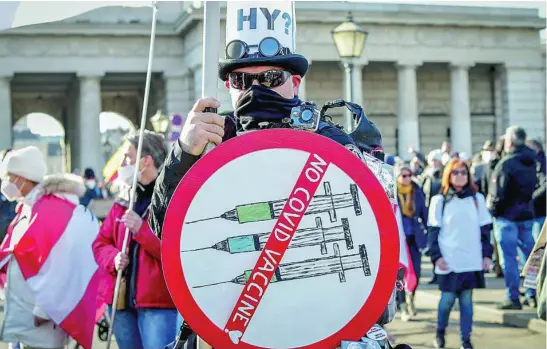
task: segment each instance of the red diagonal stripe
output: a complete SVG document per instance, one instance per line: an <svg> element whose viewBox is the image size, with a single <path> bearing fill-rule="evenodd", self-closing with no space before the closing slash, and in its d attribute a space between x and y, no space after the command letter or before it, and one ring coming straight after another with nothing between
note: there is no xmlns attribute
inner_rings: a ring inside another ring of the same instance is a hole
<svg viewBox="0 0 547 349"><path fill-rule="evenodd" d="M258 259L229 318L224 330L234 343L238 343L248 327L257 308L284 255L314 195L324 176L329 164L316 154L311 154L308 159L273 229L271 234Z"/></svg>

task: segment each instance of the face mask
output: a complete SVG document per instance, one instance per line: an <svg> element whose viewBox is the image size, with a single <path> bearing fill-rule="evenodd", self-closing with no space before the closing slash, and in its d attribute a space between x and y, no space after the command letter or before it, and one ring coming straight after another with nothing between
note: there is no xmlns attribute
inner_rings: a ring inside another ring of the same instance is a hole
<svg viewBox="0 0 547 349"><path fill-rule="evenodd" d="M292 109L300 104L300 101L297 96L292 99L287 99L283 97L276 92L263 86L258 85L254 85L247 89L240 98L235 107L234 113L236 117L252 117L256 122L267 121L279 121L284 118L289 117Z"/></svg>
<svg viewBox="0 0 547 349"><path fill-rule="evenodd" d="M124 184L128 186L132 186L133 177L135 169L135 165L127 165L119 168L117 172L118 176L116 180L117 181ZM140 181L141 177L141 173L140 170L137 174L137 181Z"/></svg>
<svg viewBox="0 0 547 349"><path fill-rule="evenodd" d="M14 201L18 198L22 197L21 191L19 189L15 184L7 180L6 180L2 182L1 191L2 193L8 201Z"/></svg>

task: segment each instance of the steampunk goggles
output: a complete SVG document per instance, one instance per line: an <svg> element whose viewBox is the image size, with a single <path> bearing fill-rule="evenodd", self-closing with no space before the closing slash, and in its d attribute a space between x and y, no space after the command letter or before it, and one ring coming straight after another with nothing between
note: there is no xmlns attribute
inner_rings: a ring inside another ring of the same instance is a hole
<svg viewBox="0 0 547 349"><path fill-rule="evenodd" d="M272 37L267 37L262 39L258 45L250 45L240 40L234 40L230 42L226 45L226 49L225 53L226 59L237 59L259 57L274 57L274 56L290 54L290 49L282 47L278 40ZM258 52L251 54L249 52L252 47L258 48Z"/></svg>

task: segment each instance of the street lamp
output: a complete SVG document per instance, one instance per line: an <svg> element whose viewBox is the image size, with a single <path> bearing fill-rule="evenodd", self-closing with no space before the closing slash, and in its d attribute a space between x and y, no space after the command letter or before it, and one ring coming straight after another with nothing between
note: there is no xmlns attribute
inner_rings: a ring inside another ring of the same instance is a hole
<svg viewBox="0 0 547 349"><path fill-rule="evenodd" d="M361 28L358 24L354 22L350 11L348 14L347 21L339 25L331 31L336 48L343 62L346 75L346 90L348 90L350 102L354 101L353 80L353 71L354 67L353 60L361 56L365 46L365 42L368 35L368 32ZM346 117L346 127L348 132L352 131L353 125L352 114L348 110Z"/></svg>
<svg viewBox="0 0 547 349"><path fill-rule="evenodd" d="M166 132L169 126L169 118L159 110L158 110L154 116L152 116L150 120L155 132L159 133L164 135Z"/></svg>

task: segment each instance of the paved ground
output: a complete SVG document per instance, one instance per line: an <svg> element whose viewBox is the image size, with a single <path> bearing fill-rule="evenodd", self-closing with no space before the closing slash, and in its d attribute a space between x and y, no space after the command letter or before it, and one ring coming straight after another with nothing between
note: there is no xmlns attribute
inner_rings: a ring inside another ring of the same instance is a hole
<svg viewBox="0 0 547 349"><path fill-rule="evenodd" d="M535 314L535 309L526 306L522 311L499 311L495 308L495 304L504 299L504 279L497 279L490 273L487 277L487 289L474 291L474 325L472 337L472 341L477 349L546 349L545 321L539 320ZM436 285L428 285L427 283L431 278L431 270L430 263L424 259L423 266L423 276L416 299L419 312L416 318L409 322L403 322L398 318L388 326L388 329L397 342L410 344L414 349L433 348L432 343L435 335L437 315L436 311L440 294ZM459 348L460 343L459 324L459 312L457 308L452 311L447 336L447 348ZM518 328L513 326L525 327Z"/></svg>
<svg viewBox="0 0 547 349"><path fill-rule="evenodd" d="M523 311L508 311L502 312L495 309L495 303L502 300L504 292L502 279L497 279L489 275L487 282L488 289L474 291L474 315L473 342L476 349L546 349L545 321L537 320L533 309L525 307ZM398 318L386 327L397 343L407 343L415 349L430 349L435 335L436 321L436 312L439 296L439 291L435 285L428 285L427 281L431 278L431 271L430 264L424 259L423 265L424 269L419 292L416 297L416 301L419 313L415 318L408 322L403 322ZM447 335L447 348L458 349L460 344L459 335L459 312L456 308L452 313L449 329ZM93 349L106 349L105 343L96 338ZM0 349L8 349L8 345L0 342ZM118 349L114 342L111 349ZM0 319L4 315L0 312ZM71 344L70 349L75 348ZM525 327L518 328L513 326Z"/></svg>

